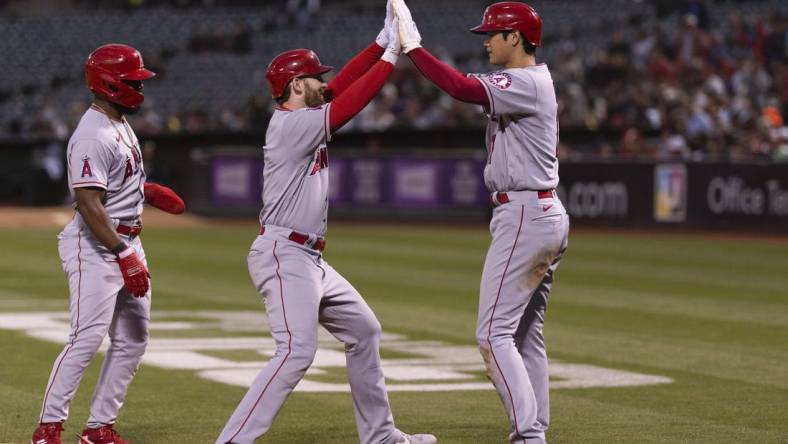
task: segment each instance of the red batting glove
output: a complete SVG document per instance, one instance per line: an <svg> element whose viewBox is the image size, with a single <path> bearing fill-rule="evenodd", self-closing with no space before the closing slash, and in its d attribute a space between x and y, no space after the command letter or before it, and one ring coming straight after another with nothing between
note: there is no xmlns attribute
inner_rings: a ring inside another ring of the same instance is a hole
<svg viewBox="0 0 788 444"><path fill-rule="evenodd" d="M149 289L149 282L150 274L131 246L126 248L118 254L118 262L123 278L126 289L135 297L144 297Z"/></svg>
<svg viewBox="0 0 788 444"><path fill-rule="evenodd" d="M145 201L151 205L164 211L171 214L182 214L185 210L185 203L171 188L154 183L144 183L144 191Z"/></svg>

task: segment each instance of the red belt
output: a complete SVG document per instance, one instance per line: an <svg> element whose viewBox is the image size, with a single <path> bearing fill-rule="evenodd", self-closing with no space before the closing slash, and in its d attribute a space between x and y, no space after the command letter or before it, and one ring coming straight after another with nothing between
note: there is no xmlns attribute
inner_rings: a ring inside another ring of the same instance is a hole
<svg viewBox="0 0 788 444"><path fill-rule="evenodd" d="M506 192L492 192L489 197L489 203L491 207L496 207L510 202L510 198ZM537 193L538 199L543 199L552 198L554 190L550 189L551 190L542 190L536 191Z"/></svg>
<svg viewBox="0 0 788 444"><path fill-rule="evenodd" d="M126 225L118 225L115 231L119 234L127 236L131 239L135 238L135 237L139 236L142 230L142 224L136 224L132 226Z"/></svg>
<svg viewBox="0 0 788 444"><path fill-rule="evenodd" d="M325 249L326 243L325 239L321 238L317 238L310 246L309 243L309 235L300 233L295 231L293 231L289 234L288 239L299 244L304 245L311 248L322 252ZM262 226L259 233L261 235L265 234L265 226Z"/></svg>

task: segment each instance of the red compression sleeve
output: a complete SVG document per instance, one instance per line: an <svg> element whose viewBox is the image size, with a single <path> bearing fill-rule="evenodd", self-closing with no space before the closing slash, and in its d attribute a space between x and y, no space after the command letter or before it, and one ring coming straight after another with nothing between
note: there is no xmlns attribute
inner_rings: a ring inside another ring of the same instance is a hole
<svg viewBox="0 0 788 444"><path fill-rule="evenodd" d="M334 100L331 104L329 114L330 129L332 134L338 130L363 109L381 89L394 69L392 64L380 59L370 70L346 89L345 93Z"/></svg>
<svg viewBox="0 0 788 444"><path fill-rule="evenodd" d="M437 86L451 96L460 101L481 105L489 107L489 99L484 88L478 79L467 77L462 73L442 62L435 57L424 48L417 48L407 54L422 74L430 80Z"/></svg>
<svg viewBox="0 0 788 444"><path fill-rule="evenodd" d="M343 94L347 89L351 85L373 66L381 57L386 50L374 42L363 50L349 61L337 74L329 83L327 89L330 93L333 99Z"/></svg>

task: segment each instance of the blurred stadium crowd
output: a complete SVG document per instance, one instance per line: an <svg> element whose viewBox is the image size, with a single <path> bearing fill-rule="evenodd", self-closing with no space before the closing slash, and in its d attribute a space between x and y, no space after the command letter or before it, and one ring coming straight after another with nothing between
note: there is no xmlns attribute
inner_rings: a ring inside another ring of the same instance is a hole
<svg viewBox="0 0 788 444"><path fill-rule="evenodd" d="M559 148L562 156L570 158L580 156L701 160L788 159L788 2L776 0L745 1L677 0L576 0L530 2L544 18L544 45L537 53L537 59L550 65L558 92L561 130L603 135ZM0 139L67 139L91 98L82 83L82 65L90 50L112 40L141 48L146 64L160 75L146 84L146 106L132 121L139 135L185 133L258 131L264 129L273 106L263 76L268 61L278 52L296 47L314 48L325 62L338 67L373 40L383 22L383 0L279 0L262 2L223 0L125 0L79 0L56 2L0 1L0 54L12 62L0 84ZM434 88L403 56L384 91L342 131L379 132L391 129L417 130L482 128L485 122L478 108L459 103ZM481 38L466 31L477 23L488 0L409 0L427 49L465 72L489 72Z"/></svg>

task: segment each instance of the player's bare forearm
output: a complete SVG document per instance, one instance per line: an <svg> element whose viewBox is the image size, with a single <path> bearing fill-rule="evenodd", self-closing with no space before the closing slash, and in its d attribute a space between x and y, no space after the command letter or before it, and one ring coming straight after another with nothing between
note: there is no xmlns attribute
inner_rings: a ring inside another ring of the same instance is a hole
<svg viewBox="0 0 788 444"><path fill-rule="evenodd" d="M483 85L476 79L467 77L462 73L439 60L421 46L411 51L407 54L422 74L437 86L455 99L468 103L478 104L484 106L489 106L489 100Z"/></svg>
<svg viewBox="0 0 788 444"><path fill-rule="evenodd" d="M379 60L370 70L348 88L345 94L337 98L331 105L329 118L330 128L332 134L338 130L363 109L382 88L385 83L388 79L393 70L393 65L387 61Z"/></svg>
<svg viewBox="0 0 788 444"><path fill-rule="evenodd" d="M336 98L343 94L349 87L365 73L371 69L383 54L385 49L374 42L373 43L353 57L337 74L329 83L327 89L330 93L332 98Z"/></svg>
<svg viewBox="0 0 788 444"><path fill-rule="evenodd" d="M91 231L94 236L108 249L112 251L124 243L115 230L102 202L105 191L97 188L74 188L75 194L76 208Z"/></svg>

